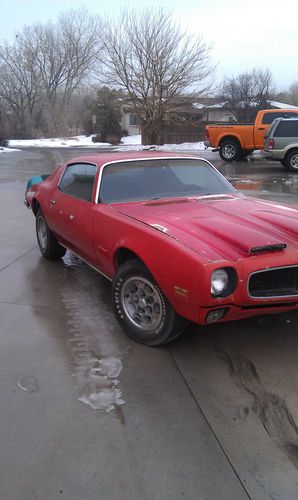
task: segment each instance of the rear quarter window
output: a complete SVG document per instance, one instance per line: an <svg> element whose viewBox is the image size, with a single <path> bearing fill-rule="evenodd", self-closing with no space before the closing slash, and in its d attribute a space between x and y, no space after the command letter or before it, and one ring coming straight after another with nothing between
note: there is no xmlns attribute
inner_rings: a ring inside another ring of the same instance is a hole
<svg viewBox="0 0 298 500"><path fill-rule="evenodd" d="M298 139L298 120L296 121L281 121L278 126L274 134L275 137L297 137Z"/></svg>

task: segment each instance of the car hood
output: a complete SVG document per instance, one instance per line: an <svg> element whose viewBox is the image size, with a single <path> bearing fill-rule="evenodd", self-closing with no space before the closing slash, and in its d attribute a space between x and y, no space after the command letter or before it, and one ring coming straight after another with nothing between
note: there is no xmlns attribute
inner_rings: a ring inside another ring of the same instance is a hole
<svg viewBox="0 0 298 500"><path fill-rule="evenodd" d="M192 249L211 261L226 259L235 261L249 255L252 249L257 249L256 253L266 253L270 249L258 248L282 244L286 245L290 249L298 249L298 210L273 203L237 195L223 195L221 196L209 196L197 198L153 200L146 202L136 202L113 204L113 208L125 215L144 223L166 234Z"/></svg>

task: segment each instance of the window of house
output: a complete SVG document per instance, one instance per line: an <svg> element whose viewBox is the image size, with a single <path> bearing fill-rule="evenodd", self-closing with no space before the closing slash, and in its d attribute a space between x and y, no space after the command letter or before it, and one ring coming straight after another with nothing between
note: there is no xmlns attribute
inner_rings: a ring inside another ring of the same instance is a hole
<svg viewBox="0 0 298 500"><path fill-rule="evenodd" d="M141 121L138 115L136 114L130 114L130 125L137 126L139 126L141 123Z"/></svg>
<svg viewBox="0 0 298 500"><path fill-rule="evenodd" d="M59 188L61 192L86 201L91 201L97 166L96 165L80 163L69 165L66 169L60 182Z"/></svg>

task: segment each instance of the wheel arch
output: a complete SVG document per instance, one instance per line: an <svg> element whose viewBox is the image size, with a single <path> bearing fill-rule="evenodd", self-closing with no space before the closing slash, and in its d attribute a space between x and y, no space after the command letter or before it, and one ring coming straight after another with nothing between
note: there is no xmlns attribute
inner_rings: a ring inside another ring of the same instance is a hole
<svg viewBox="0 0 298 500"><path fill-rule="evenodd" d="M294 146L290 146L289 149L286 150L285 154L283 159L287 158L285 157L292 153L294 152L298 152L298 145L292 145Z"/></svg>
<svg viewBox="0 0 298 500"><path fill-rule="evenodd" d="M219 147L221 147L224 142L228 141L232 141L238 144L240 148L242 148L242 144L240 138L235 135L226 135L222 136L219 142Z"/></svg>
<svg viewBox="0 0 298 500"><path fill-rule="evenodd" d="M121 265L122 265L130 260L135 259L136 259L141 263L149 270L148 267L141 257L133 251L126 247L121 247L119 248L118 248L114 255L114 267L115 271L117 271Z"/></svg>
<svg viewBox="0 0 298 500"><path fill-rule="evenodd" d="M33 198L31 206L32 208L32 210L35 216L36 216L37 213L40 207L40 204L36 198Z"/></svg>

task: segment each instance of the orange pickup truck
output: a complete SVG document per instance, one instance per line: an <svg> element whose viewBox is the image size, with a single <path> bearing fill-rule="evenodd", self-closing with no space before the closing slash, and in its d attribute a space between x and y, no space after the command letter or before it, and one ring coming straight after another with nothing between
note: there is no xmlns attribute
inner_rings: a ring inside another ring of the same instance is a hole
<svg viewBox="0 0 298 500"><path fill-rule="evenodd" d="M226 161L240 160L246 156L254 150L264 148L264 137L269 127L274 119L282 117L297 117L298 109L286 109L278 110L274 109L264 110L260 110L257 114L256 119L254 124L241 124L239 123L223 125L212 125L206 126L206 135L204 143L206 147L214 147L213 151L218 151L221 158Z"/></svg>

